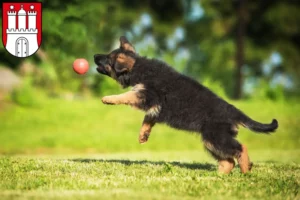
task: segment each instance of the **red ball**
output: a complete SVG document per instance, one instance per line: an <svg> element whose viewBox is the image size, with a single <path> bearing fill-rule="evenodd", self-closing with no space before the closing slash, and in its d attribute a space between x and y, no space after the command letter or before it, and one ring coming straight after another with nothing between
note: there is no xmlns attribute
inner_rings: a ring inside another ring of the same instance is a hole
<svg viewBox="0 0 300 200"><path fill-rule="evenodd" d="M88 61L87 60L83 58L78 58L80 59L76 59L73 63L73 69L76 73L80 74L84 74L88 71L89 67Z"/></svg>

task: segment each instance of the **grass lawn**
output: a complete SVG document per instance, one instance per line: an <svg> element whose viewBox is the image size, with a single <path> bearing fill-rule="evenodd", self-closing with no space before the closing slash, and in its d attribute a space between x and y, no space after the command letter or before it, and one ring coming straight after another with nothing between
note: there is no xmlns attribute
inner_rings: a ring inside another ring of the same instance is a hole
<svg viewBox="0 0 300 200"><path fill-rule="evenodd" d="M124 106L115 107L102 105L98 100L69 101L57 100L46 101L33 108L10 106L1 107L0 116L0 199L175 199L300 199L299 189L300 185L300 123L300 105L296 102L281 103L265 102L231 102L254 119L266 123L271 122L272 117L279 120L279 128L277 132L271 135L255 134L241 127L238 139L248 146L250 158L255 163L252 172L245 175L241 175L237 166L230 175L219 175L216 171L216 163L203 149L198 135L172 129L163 125L156 125L148 142L143 145L138 144L138 134L143 117L143 113Z"/></svg>
<svg viewBox="0 0 300 200"><path fill-rule="evenodd" d="M213 160L202 151L158 152L124 153L96 155L50 156L10 156L0 158L0 199L118 199L228 199L299 199L300 175L300 151L278 151L270 152L253 150L252 159L255 164L251 174L241 175L237 166L230 175L219 175L216 171L216 166ZM279 160L280 157L291 158L277 162L268 160Z"/></svg>

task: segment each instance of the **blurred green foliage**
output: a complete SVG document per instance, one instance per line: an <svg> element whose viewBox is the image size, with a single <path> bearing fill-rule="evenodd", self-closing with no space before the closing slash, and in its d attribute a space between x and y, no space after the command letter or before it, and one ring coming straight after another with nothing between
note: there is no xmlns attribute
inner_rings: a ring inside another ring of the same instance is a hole
<svg viewBox="0 0 300 200"><path fill-rule="evenodd" d="M52 0L40 0L43 4L43 36L41 50L35 55L26 59L18 59L7 53L5 49L0 44L0 63L17 71L24 61L29 61L35 64L38 72L31 75L33 79L32 84L48 92L58 93L62 91L70 91L77 93L90 89L95 95L100 95L120 92L120 87L111 80L96 73L93 58L94 53L106 53L118 46L118 37L125 34L135 46L140 55L156 58L163 60L179 71L193 77L202 82L208 81L208 87L215 87L210 83L215 83L224 88L224 95L231 98L236 88L236 37L238 16L237 11L240 0L232 1L188 0L184 1L162 0L123 0L103 1L89 0L85 1L73 0L68 1ZM250 98L261 97L275 100L281 99L288 94L299 94L300 60L300 30L299 26L300 16L300 2L289 0L259 1L246 1L246 30L244 35L245 61L242 70L243 85L238 86L244 88L244 97ZM90 63L91 69L87 75L79 76L72 71L72 64L75 59L81 57L86 58Z"/></svg>
<svg viewBox="0 0 300 200"><path fill-rule="evenodd" d="M19 87L14 89L11 95L11 100L15 103L22 106L26 106L31 107L37 104L36 103L36 102L34 90L32 86L29 81L28 81L23 84L23 85Z"/></svg>

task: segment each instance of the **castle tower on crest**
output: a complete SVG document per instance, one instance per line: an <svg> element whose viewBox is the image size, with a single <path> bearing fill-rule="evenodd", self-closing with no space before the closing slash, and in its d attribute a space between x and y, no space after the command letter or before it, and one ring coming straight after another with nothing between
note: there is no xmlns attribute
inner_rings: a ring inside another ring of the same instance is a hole
<svg viewBox="0 0 300 200"><path fill-rule="evenodd" d="M24 9L23 10L23 5L21 5L21 8L18 12L18 29L20 30L24 30L25 32L26 26L26 13Z"/></svg>
<svg viewBox="0 0 300 200"><path fill-rule="evenodd" d="M33 12L34 6L30 6L31 11L28 12L28 29L32 29L35 30L36 28L36 17L37 13L38 12L34 11Z"/></svg>
<svg viewBox="0 0 300 200"><path fill-rule="evenodd" d="M7 35L6 49L13 55L20 57L27 57L33 54L38 50L38 46L37 35L38 31L36 27L36 16L37 12L34 9L34 5L30 6L30 11L26 12L23 8L23 5L21 5L21 9L17 13L14 8L11 4L10 9L7 13L8 17L8 27L6 31ZM16 17L18 17L18 29L16 26ZM28 20L28 27L26 27L26 20Z"/></svg>
<svg viewBox="0 0 300 200"><path fill-rule="evenodd" d="M16 12L12 9L14 9L14 6L10 6L10 11L8 11L8 29L16 29Z"/></svg>

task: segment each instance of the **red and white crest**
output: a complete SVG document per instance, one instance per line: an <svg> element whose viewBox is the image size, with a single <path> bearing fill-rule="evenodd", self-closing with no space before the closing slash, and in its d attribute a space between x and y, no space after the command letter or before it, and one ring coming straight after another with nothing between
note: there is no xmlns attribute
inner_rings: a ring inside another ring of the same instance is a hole
<svg viewBox="0 0 300 200"><path fill-rule="evenodd" d="M9 53L17 57L26 57L30 56L36 52L39 48L41 44L42 38L42 3L30 2L19 3L11 2L7 2L2 4L2 41L4 46Z"/></svg>

